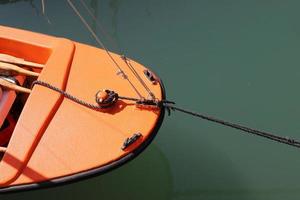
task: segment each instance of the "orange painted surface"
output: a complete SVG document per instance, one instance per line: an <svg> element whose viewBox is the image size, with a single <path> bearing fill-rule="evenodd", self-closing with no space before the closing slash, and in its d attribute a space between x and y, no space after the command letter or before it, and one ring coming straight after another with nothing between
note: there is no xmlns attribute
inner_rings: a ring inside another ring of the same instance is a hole
<svg viewBox="0 0 300 200"><path fill-rule="evenodd" d="M130 101L120 100L111 108L99 111L92 110L76 103L47 88L37 85L33 89L27 101L15 128L3 158L0 162L0 188L23 184L27 184L45 181L78 173L104 166L123 157L135 149L148 138L156 125L161 111L157 108L146 109L137 107ZM117 69L104 50L67 40L30 32L0 26L0 53L8 53L15 56L23 57L31 61L46 64L38 79L49 83L66 91L82 100L95 104L95 93L102 89L114 90L121 96L125 96L138 98L128 81L120 76L116 75ZM112 54L132 83L143 96L147 97L146 91L130 70L124 61L116 54ZM162 98L161 85L152 83L143 75L144 66L130 60L135 69L158 99ZM126 138L138 132L142 133L142 138L135 144L125 151L121 150L122 145Z"/></svg>

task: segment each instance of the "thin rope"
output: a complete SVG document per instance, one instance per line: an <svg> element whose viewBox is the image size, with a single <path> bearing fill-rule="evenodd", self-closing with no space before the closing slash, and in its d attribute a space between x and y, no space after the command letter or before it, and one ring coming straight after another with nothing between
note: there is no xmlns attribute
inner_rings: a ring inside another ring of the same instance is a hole
<svg viewBox="0 0 300 200"><path fill-rule="evenodd" d="M104 49L110 58L118 68L119 71L117 72L120 74L129 81L130 84L137 94L138 94L139 98L143 98L143 96L141 94L133 84L128 78L125 74L124 72L119 65L111 55L110 53L103 43L89 25L84 18L79 12L78 10L73 3L69 0L67 0L69 4L71 7L79 17L83 23L95 39L100 46ZM123 59L126 64L131 71L137 79L145 89L150 97L152 98L150 99L155 99L154 93L153 93L145 83L143 80L136 71L134 67L132 66L130 62L129 63L124 55ZM107 35L103 28L86 4L83 0L80 0L80 1L83 6L88 12L92 17L96 23L100 28L100 29L103 33Z"/></svg>
<svg viewBox="0 0 300 200"><path fill-rule="evenodd" d="M119 52L123 52L117 46L115 42L106 32L99 21L98 21L96 17L92 12L87 5L84 0L80 0L80 1L83 6L87 11L90 16L91 16L96 23L100 29L100 30L110 41L119 51ZM147 91L149 96L153 99L155 99L155 97L153 93L146 84L136 71L134 67L132 65L130 61L130 60L127 59L127 57L123 56L122 57L128 67L134 75L146 90Z"/></svg>
<svg viewBox="0 0 300 200"><path fill-rule="evenodd" d="M110 42L119 52L120 54L122 51L120 49L119 45L117 45L116 41L107 33L102 25L97 18L93 13L92 11L85 2L84 0L80 0L80 4L81 3L88 13L93 19L96 24L99 28L102 33L102 34L106 36Z"/></svg>
<svg viewBox="0 0 300 200"><path fill-rule="evenodd" d="M117 46L115 42L106 32L100 23L97 19L96 17L92 12L87 5L84 0L80 0L81 3L86 10L96 23L100 29L100 30L110 41L115 47L116 48L121 52L120 48L118 47ZM155 97L153 93L146 84L136 71L135 69L130 62L125 56L123 56L124 60L128 67L141 84L145 89L150 97L153 99L155 99Z"/></svg>
<svg viewBox="0 0 300 200"><path fill-rule="evenodd" d="M47 22L49 24L51 24L51 22L49 18L46 13L46 9L45 0L41 0L41 2L42 14L44 18Z"/></svg>
<svg viewBox="0 0 300 200"><path fill-rule="evenodd" d="M42 8L42 14L45 15L45 4L44 0L41 0Z"/></svg>
<svg viewBox="0 0 300 200"><path fill-rule="evenodd" d="M134 75L145 89L148 93L148 95L152 98L150 99L155 99L155 95L153 93L146 84L140 76L132 65L130 61L131 60L129 60L124 56L123 55L123 59L125 63L126 63L128 67Z"/></svg>
<svg viewBox="0 0 300 200"><path fill-rule="evenodd" d="M298 148L300 148L300 142L294 139L292 139L288 137L284 137L276 135L272 133L254 129L237 124L218 119L213 117L209 116L199 113L180 108L173 105L167 104L163 104L164 107L172 110L176 110L187 114L190 115L200 118L216 123L229 127L243 131L247 133L266 138L277 142L282 143Z"/></svg>
<svg viewBox="0 0 300 200"><path fill-rule="evenodd" d="M124 71L122 69L116 61L112 56L108 50L101 41L96 34L92 29L89 24L88 24L84 18L80 13L73 3L72 4L71 0L67 0L70 6L77 15L88 30L91 34L98 44L99 45L104 49L109 57L113 62L117 68L118 70L117 74L119 74L130 83L131 87L135 90L136 94L141 98L142 98L142 96L137 89L133 84L128 78Z"/></svg>

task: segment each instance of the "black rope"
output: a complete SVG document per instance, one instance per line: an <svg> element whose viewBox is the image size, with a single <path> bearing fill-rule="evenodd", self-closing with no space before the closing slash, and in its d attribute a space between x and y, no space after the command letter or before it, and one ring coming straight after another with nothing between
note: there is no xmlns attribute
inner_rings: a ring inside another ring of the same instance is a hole
<svg viewBox="0 0 300 200"><path fill-rule="evenodd" d="M282 143L299 148L300 148L300 142L294 139L292 139L288 137L284 137L276 135L275 134L259 130L254 129L237 124L236 124L222 120L209 116L199 113L183 109L167 103L163 103L163 107L170 109L174 111L176 110L193 116L207 120L216 123L229 127L243 131L247 133L266 138L277 142Z"/></svg>
<svg viewBox="0 0 300 200"><path fill-rule="evenodd" d="M295 147L300 148L300 142L294 139L287 137L279 136L272 133L254 129L244 126L219 119L199 113L174 106L175 103L171 101L165 100L160 101L156 100L140 99L129 97L119 96L117 93L113 92L112 93L117 96L114 96L115 101L110 104L101 105L99 102L97 106L91 103L86 102L70 94L63 90L43 81L37 80L32 83L32 87L37 84L48 88L61 94L65 97L79 104L94 110L102 110L112 105L119 99L134 101L137 105L141 105L157 107L164 108L168 111L169 115L171 110L175 111L179 111L186 114L206 120L219 124L239 130L243 131L250 134L266 138L270 140L289 145Z"/></svg>
<svg viewBox="0 0 300 200"><path fill-rule="evenodd" d="M129 100L134 101L138 101L138 99L129 97L118 96L118 94L117 93L113 93L117 96L114 97L116 98L115 101L110 104L104 103L106 104L102 104L96 101L99 104L97 105L93 104L80 99L70 94L63 90L48 83L43 81L37 80L33 82L31 87L33 87L35 85L40 85L47 88L57 92L61 94L65 97L77 103L90 109L97 110L102 110L109 107L119 99Z"/></svg>
<svg viewBox="0 0 300 200"><path fill-rule="evenodd" d="M102 107L98 105L93 105L95 104L88 103L70 94L63 90L48 83L41 81L37 80L32 83L32 88L35 85L40 85L50 89L57 92L61 94L65 97L79 104L94 110L98 110L103 108Z"/></svg>

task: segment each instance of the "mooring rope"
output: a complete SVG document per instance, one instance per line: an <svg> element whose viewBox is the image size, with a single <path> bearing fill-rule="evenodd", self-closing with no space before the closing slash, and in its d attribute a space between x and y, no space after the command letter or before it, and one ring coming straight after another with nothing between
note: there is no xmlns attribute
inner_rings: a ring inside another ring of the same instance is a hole
<svg viewBox="0 0 300 200"><path fill-rule="evenodd" d="M138 99L136 98L127 97L119 96L117 93L113 92L111 98L111 100L114 102L105 102L102 104L97 101L97 96L96 98L96 102L99 104L95 104L88 102L87 102L61 89L53 85L43 81L37 80L32 82L31 88L33 88L34 85L39 85L45 87L54 91L61 94L68 99L83 106L93 110L102 110L109 107L113 104L119 99L134 101L138 101Z"/></svg>
<svg viewBox="0 0 300 200"><path fill-rule="evenodd" d="M219 119L200 113L188 110L175 106L174 102L166 100L160 100L139 99L130 97L120 96L116 93L112 91L111 95L115 95L110 98L113 102L106 102L102 105L96 99L97 105L90 103L84 101L70 94L65 91L46 82L37 80L32 83L32 87L37 84L57 92L61 94L65 97L81 105L94 110L102 110L112 106L118 99L120 99L132 101L139 105L151 106L167 110L170 115L170 111L177 111L199 118L219 124L225 126L239 130L243 131L243 132L262 137L266 138L270 140L289 145L300 149L300 141L287 137L280 136L272 133L259 130L251 128L241 125Z"/></svg>
<svg viewBox="0 0 300 200"><path fill-rule="evenodd" d="M168 104L164 104L163 107L167 108L174 111L179 111L183 113L209 121L225 126L239 130L240 130L247 133L266 138L270 140L289 145L295 147L300 148L300 141L287 137L276 135L272 133L259 130L251 128L237 124L219 119L206 115L192 111L191 111Z"/></svg>

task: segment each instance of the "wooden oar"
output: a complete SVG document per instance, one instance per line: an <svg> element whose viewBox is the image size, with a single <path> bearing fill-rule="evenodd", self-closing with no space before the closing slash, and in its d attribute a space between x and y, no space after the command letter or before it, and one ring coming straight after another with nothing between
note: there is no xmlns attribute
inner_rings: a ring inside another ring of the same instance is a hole
<svg viewBox="0 0 300 200"><path fill-rule="evenodd" d="M7 63L3 62L0 61L0 74L5 75L11 75L22 74L30 76L38 77L39 75L39 73L33 72L22 68L17 66L17 65Z"/></svg>
<svg viewBox="0 0 300 200"><path fill-rule="evenodd" d="M5 152L7 148L5 147L0 147L0 152Z"/></svg>
<svg viewBox="0 0 300 200"><path fill-rule="evenodd" d="M7 80L2 77L0 77L0 86L4 86L3 87L11 89L19 92L30 93L31 91L30 89L19 86Z"/></svg>
<svg viewBox="0 0 300 200"><path fill-rule="evenodd" d="M6 54L1 54L0 52L0 61L4 62L9 63L15 64L28 66L36 68L42 68L45 66L42 64L37 63L33 62L30 62L25 60L21 58L16 57Z"/></svg>

